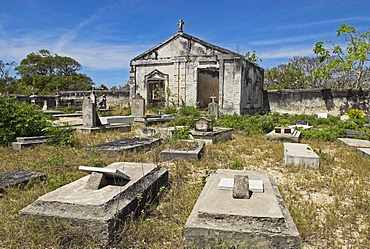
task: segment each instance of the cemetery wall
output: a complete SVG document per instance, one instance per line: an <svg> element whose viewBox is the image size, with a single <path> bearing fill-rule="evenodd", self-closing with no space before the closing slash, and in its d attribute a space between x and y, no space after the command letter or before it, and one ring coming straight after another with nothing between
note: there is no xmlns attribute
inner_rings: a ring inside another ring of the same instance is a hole
<svg viewBox="0 0 370 249"><path fill-rule="evenodd" d="M325 112L332 115L338 115L342 114L348 110L354 108L363 110L367 112L369 108L369 101L370 95L369 90L357 90L349 89L345 90L323 89L300 89L298 90L269 90L264 92L264 102L265 110L269 112L290 113L295 114L299 114L303 113L308 114L316 114L319 112Z"/></svg>

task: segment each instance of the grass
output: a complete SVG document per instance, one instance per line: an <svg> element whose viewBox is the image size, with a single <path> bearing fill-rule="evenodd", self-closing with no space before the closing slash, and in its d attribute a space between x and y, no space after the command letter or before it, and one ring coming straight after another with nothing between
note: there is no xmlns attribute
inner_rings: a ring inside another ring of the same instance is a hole
<svg viewBox="0 0 370 249"><path fill-rule="evenodd" d="M241 132L235 132L231 141L207 146L204 155L200 161L190 163L185 161L169 162L162 162L158 155L162 145L148 151L124 153L114 157L92 151L87 151L77 148L44 145L16 152L6 147L0 147L0 173L21 169L28 169L46 173L48 179L44 182L34 182L22 188L9 188L0 195L0 248L92 248L99 247L99 242L90 237L84 230L73 227L66 223L51 221L46 222L30 219L23 219L17 214L21 209L35 201L38 197L85 175L85 173L78 171L78 165L88 165L95 162L106 164L118 161L155 162L170 170L170 186L162 190L157 204L148 206L139 218L130 218L125 227L120 232L121 241L116 248L184 248L183 234L185 223L199 195L208 176L220 168L263 170L275 179L286 204L303 240L303 248L366 248L369 244L370 208L369 204L370 194L369 181L370 161L358 154L355 150L335 141L327 142L312 140L303 140L302 143L308 143L320 155L321 165L319 170L304 169L299 167L283 167L283 144L265 141L262 135L247 136ZM134 136L134 132L126 134L110 132L93 135L78 135L82 147L94 145L124 136Z"/></svg>

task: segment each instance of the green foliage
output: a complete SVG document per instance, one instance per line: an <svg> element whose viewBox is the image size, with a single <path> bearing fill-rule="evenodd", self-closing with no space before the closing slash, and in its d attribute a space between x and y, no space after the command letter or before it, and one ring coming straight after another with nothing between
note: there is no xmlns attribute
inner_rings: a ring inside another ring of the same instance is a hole
<svg viewBox="0 0 370 249"><path fill-rule="evenodd" d="M252 62L257 64L262 62L262 59L256 55L256 51L254 49L253 52L250 52L248 51L245 56L248 61Z"/></svg>
<svg viewBox="0 0 370 249"><path fill-rule="evenodd" d="M16 103L15 100L6 96L0 96L0 144L6 145L15 140L16 137L29 136L35 136L44 135L44 128L49 126L46 115L41 112L36 105L31 104L24 102L20 103Z"/></svg>
<svg viewBox="0 0 370 249"><path fill-rule="evenodd" d="M82 90L91 89L93 83L90 77L76 72L81 69L81 65L75 60L69 57L56 55L47 50L43 49L35 53L28 54L26 58L21 61L20 65L15 68L15 69L21 77L13 87L13 92L21 93L22 90L28 90L30 89L24 86L31 86L34 91L44 93L50 93L56 90Z"/></svg>
<svg viewBox="0 0 370 249"><path fill-rule="evenodd" d="M347 116L353 119L363 119L365 116L365 112L361 110L357 109L350 109L352 110L348 110L345 114Z"/></svg>
<svg viewBox="0 0 370 249"><path fill-rule="evenodd" d="M353 81L352 87L360 88L363 83L367 82L370 71L368 65L370 54L370 31L358 34L354 27L343 23L337 31L337 37L344 37L344 39L347 43L345 47L337 46L330 40L330 48L326 48L324 42L320 41L316 43L313 50L317 57L321 62L328 61L326 65L321 67L316 70L315 75L318 77L325 79L338 76L338 71L343 73L338 77L344 78L349 82Z"/></svg>
<svg viewBox="0 0 370 249"><path fill-rule="evenodd" d="M229 160L228 163L229 168L233 170L242 170L244 169L244 165L237 159L233 159L235 160Z"/></svg>
<svg viewBox="0 0 370 249"><path fill-rule="evenodd" d="M77 147L80 143L78 139L76 138L75 133L72 127L67 125L65 126L57 126L59 127L53 126L49 126L44 129L45 133L48 137L48 143L53 144L57 144L62 146Z"/></svg>
<svg viewBox="0 0 370 249"><path fill-rule="evenodd" d="M50 190L54 190L69 183L73 181L73 177L70 175L66 173L63 172L49 179L48 186L48 187Z"/></svg>
<svg viewBox="0 0 370 249"><path fill-rule="evenodd" d="M180 116L180 118L177 118L171 121L170 121L169 125L174 126L193 126L193 122L195 118L196 119L200 117L200 112L195 107L191 106L187 106L180 108L179 112Z"/></svg>
<svg viewBox="0 0 370 249"><path fill-rule="evenodd" d="M175 129L173 135L172 134L172 139L177 140L184 139L188 139L189 137L189 130L188 126L186 126L184 127L179 129L177 128Z"/></svg>
<svg viewBox="0 0 370 249"><path fill-rule="evenodd" d="M103 167L107 166L107 165L101 157L97 156L92 156L94 157L91 157L89 162L89 166L94 167Z"/></svg>
<svg viewBox="0 0 370 249"><path fill-rule="evenodd" d="M171 106L166 106L164 110L165 115L166 114L170 114L172 115L177 113L177 107L174 105L169 105Z"/></svg>
<svg viewBox="0 0 370 249"><path fill-rule="evenodd" d="M192 106L186 106L181 108L180 107L179 114L182 116L191 116L195 118L201 117L200 116L200 114L198 109Z"/></svg>
<svg viewBox="0 0 370 249"><path fill-rule="evenodd" d="M261 134L266 133L272 130L275 126L274 121L271 117L267 116L256 115L252 116L248 115L239 115L236 114L232 115L224 115L219 118L216 123L216 126L226 127L233 128L237 130L241 130L247 135L257 134Z"/></svg>

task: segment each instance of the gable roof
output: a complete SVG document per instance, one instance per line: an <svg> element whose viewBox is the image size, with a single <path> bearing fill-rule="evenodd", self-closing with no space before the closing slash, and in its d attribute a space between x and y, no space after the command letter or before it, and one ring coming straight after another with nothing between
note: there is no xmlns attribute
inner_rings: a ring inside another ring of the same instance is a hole
<svg viewBox="0 0 370 249"><path fill-rule="evenodd" d="M144 52L140 54L131 60L132 61L138 60L147 54L151 53L156 50L166 45L180 37L182 37L192 41L194 41L201 44L206 47L212 48L221 52L222 53L231 55L239 57L244 57L243 55L239 54L227 49L214 45L195 37L180 31L175 34L164 41Z"/></svg>

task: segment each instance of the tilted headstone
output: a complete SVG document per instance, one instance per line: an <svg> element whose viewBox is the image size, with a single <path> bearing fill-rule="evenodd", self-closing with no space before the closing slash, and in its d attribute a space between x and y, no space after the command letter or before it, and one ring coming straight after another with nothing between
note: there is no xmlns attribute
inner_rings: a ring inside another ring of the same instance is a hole
<svg viewBox="0 0 370 249"><path fill-rule="evenodd" d="M215 116L216 119L218 119L219 115L219 107L218 103L214 102L214 99L217 98L213 96L212 98L211 96L212 102L208 104L208 113L211 117L211 115Z"/></svg>
<svg viewBox="0 0 370 249"><path fill-rule="evenodd" d="M96 111L96 107L94 102L93 102L91 98L87 98L85 97L83 101L83 105L82 109L83 115L83 126L90 127L94 127L101 126L101 123Z"/></svg>
<svg viewBox="0 0 370 249"><path fill-rule="evenodd" d="M194 125L195 131L201 131L205 132L209 131L213 131L213 125L212 120L209 120L205 118L200 118L196 120L194 120Z"/></svg>
<svg viewBox="0 0 370 249"><path fill-rule="evenodd" d="M134 98L132 99L131 104L131 115L134 116L144 116L145 114L145 100L140 94L136 94Z"/></svg>

